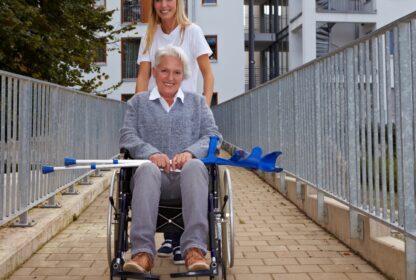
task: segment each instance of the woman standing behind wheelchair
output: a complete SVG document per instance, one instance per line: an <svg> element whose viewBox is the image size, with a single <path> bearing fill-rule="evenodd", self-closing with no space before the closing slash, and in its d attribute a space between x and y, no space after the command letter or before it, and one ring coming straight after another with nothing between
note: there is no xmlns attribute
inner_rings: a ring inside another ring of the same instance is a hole
<svg viewBox="0 0 416 280"><path fill-rule="evenodd" d="M213 94L214 79L209 58L212 52L206 40L200 27L189 20L185 13L183 0L152 0L149 22L146 34L141 41L137 63L140 65L138 76L136 82L136 93L151 90L155 85L155 80L151 73L151 68L154 64L154 58L157 49L166 45L170 44L181 47L187 55L189 60L191 76L183 81L181 88L185 92L191 92L196 93L197 89L197 85L198 67L201 72L203 79L203 92L207 105L210 106L211 101Z"/></svg>
<svg viewBox="0 0 416 280"><path fill-rule="evenodd" d="M212 52L206 40L200 27L190 21L185 14L183 0L152 0L149 22L146 34L143 38L140 45L137 63L140 65L136 83L136 93L151 90L155 85L155 81L151 70L155 62L154 60L156 51L161 47L170 44L181 47L188 57L190 69L190 77L183 81L181 87L184 92L191 92L196 93L197 89L197 84L198 68L200 69L203 79L203 87L205 99L208 106L210 105L213 94L214 79L209 59ZM157 251L159 257L169 257L173 252L173 262L176 264L183 264L184 262L180 249L180 238L181 234L173 233L164 233L165 240Z"/></svg>

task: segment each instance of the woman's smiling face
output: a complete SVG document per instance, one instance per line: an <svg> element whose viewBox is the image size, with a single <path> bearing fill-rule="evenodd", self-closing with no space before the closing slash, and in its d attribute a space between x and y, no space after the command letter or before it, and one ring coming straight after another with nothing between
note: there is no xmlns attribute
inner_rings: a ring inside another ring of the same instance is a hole
<svg viewBox="0 0 416 280"><path fill-rule="evenodd" d="M154 0L154 10L155 8L157 14L160 18L162 22L166 20L170 20L174 18L176 15L177 4L177 0Z"/></svg>

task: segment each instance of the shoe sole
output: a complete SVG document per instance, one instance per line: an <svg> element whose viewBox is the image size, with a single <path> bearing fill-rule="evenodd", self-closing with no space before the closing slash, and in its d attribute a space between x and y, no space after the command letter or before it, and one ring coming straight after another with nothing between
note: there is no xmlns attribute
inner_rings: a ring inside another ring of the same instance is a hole
<svg viewBox="0 0 416 280"><path fill-rule="evenodd" d="M151 270L147 271L144 268L136 264L129 263L125 263L123 267L123 270L127 272L134 272L145 273L149 273L150 271Z"/></svg>
<svg viewBox="0 0 416 280"><path fill-rule="evenodd" d="M209 269L209 265L205 263L196 263L188 267L188 271L194 271L207 270Z"/></svg>

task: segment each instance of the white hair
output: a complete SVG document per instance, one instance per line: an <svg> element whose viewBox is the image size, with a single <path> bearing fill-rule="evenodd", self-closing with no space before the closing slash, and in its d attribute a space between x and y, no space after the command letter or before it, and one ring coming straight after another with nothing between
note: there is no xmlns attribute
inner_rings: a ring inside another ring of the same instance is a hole
<svg viewBox="0 0 416 280"><path fill-rule="evenodd" d="M188 58L184 51L179 47L169 44L167 45L162 47L157 50L155 56L155 67L157 67L160 63L160 58L164 56L170 56L177 57L181 62L183 66L184 73L184 77L185 79L189 77L190 75L190 71L188 62Z"/></svg>

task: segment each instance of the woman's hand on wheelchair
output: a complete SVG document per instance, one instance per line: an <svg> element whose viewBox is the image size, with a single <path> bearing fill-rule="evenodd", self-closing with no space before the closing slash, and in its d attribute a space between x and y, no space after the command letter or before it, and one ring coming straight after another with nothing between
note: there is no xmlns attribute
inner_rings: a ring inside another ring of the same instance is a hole
<svg viewBox="0 0 416 280"><path fill-rule="evenodd" d="M169 173L171 170L171 164L169 159L167 155L165 154L159 153L155 153L157 154L152 154L149 158L149 160L166 173Z"/></svg>
<svg viewBox="0 0 416 280"><path fill-rule="evenodd" d="M192 159L193 155L189 152L184 152L182 153L176 154L172 160L172 170L176 170L177 169L181 170L185 164L188 160Z"/></svg>

